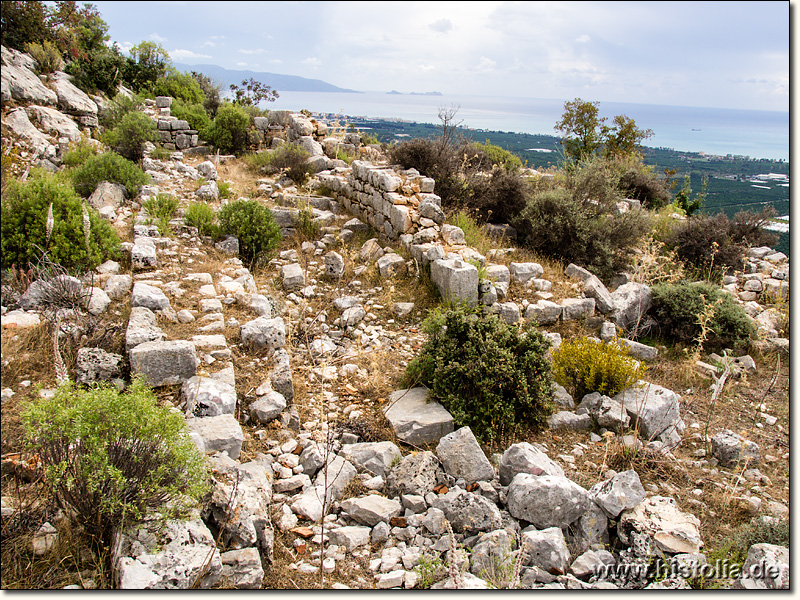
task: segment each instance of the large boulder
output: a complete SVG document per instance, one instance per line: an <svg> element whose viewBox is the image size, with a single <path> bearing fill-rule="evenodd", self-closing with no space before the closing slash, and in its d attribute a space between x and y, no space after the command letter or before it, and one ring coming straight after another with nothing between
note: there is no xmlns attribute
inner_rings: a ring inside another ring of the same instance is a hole
<svg viewBox="0 0 800 600"><path fill-rule="evenodd" d="M673 554L699 552L703 545L699 532L700 522L694 515L680 511L674 499L669 497L654 496L647 498L632 509L624 511L620 516L617 531L620 540L627 545L633 544L632 533L636 532L650 535L657 546L665 552Z"/></svg>
<svg viewBox="0 0 800 600"><path fill-rule="evenodd" d="M526 473L534 475L551 475L564 476L565 474L562 468L548 457L546 453L526 442L521 442L511 446L503 453L499 465L499 477L501 485L509 485L516 475L520 473Z"/></svg>
<svg viewBox="0 0 800 600"><path fill-rule="evenodd" d="M170 520L163 524L159 519L149 518L136 522L126 529L115 533L112 548L111 564L117 578L119 589L139 590L148 589L191 589L196 587L207 590L218 581L222 570L222 562L214 537L197 514L187 520Z"/></svg>
<svg viewBox="0 0 800 600"><path fill-rule="evenodd" d="M54 72L50 77L50 82L56 92L58 99L58 105L59 109L68 114L74 115L80 118L82 125L90 127L96 127L98 123L97 117L98 109L97 104L85 93L71 83L69 75L63 72Z"/></svg>
<svg viewBox="0 0 800 600"><path fill-rule="evenodd" d="M100 348L93 348L85 347L78 350L76 364L76 380L78 384L87 385L102 381L109 381L121 377L124 358L120 355L107 352Z"/></svg>
<svg viewBox="0 0 800 600"><path fill-rule="evenodd" d="M526 473L520 473L514 477L508 487L507 498L508 511L515 518L530 522L540 529L551 527L565 528L580 519L590 508L593 502L588 492L577 484L563 476L533 475Z"/></svg>
<svg viewBox="0 0 800 600"><path fill-rule="evenodd" d="M185 414L198 417L217 416L223 414L234 414L237 400L236 389L228 383L207 377L195 376L185 381L181 389L181 396L185 404Z"/></svg>
<svg viewBox="0 0 800 600"><path fill-rule="evenodd" d="M624 331L635 331L652 305L652 293L650 288L645 284L630 282L617 288L611 295L613 303L613 309L611 317L615 324Z"/></svg>
<svg viewBox="0 0 800 600"><path fill-rule="evenodd" d="M157 342L162 340L166 337L162 330L158 327L155 315L149 308L141 307L133 307L130 312L128 324L126 331L125 346L128 351L140 344L146 342Z"/></svg>
<svg viewBox="0 0 800 600"><path fill-rule="evenodd" d="M22 139L38 154L44 154L52 146L50 141L47 136L38 130L30 121L24 108L19 108L11 110L7 113L2 122L4 126L12 135ZM5 67L2 72L5 73Z"/></svg>
<svg viewBox="0 0 800 600"><path fill-rule="evenodd" d="M402 459L397 465L392 468L386 479L386 490L388 495L397 496L408 494L423 496L435 487L439 474L444 474L439 461L431 451L423 451L415 454L410 454Z"/></svg>
<svg viewBox="0 0 800 600"><path fill-rule="evenodd" d="M789 549L785 547L766 543L753 544L749 549L747 558L742 567L742 574L735 587L754 590L790 589L790 560Z"/></svg>
<svg viewBox="0 0 800 600"><path fill-rule="evenodd" d="M234 460L239 458L243 441L243 430L233 414L223 414L215 417L191 418L187 420L188 427L194 439L198 441L198 446L207 454L213 454L217 452L225 452Z"/></svg>
<svg viewBox="0 0 800 600"><path fill-rule="evenodd" d="M144 307L154 311L160 311L170 307L170 301L161 289L141 282L134 283L131 298L131 307Z"/></svg>
<svg viewBox="0 0 800 600"><path fill-rule="evenodd" d="M40 130L57 138L66 138L72 142L80 141L81 137L80 129L74 121L56 109L42 106L32 105L25 108L25 110L31 122L37 124Z"/></svg>
<svg viewBox="0 0 800 600"><path fill-rule="evenodd" d="M740 463L754 466L758 464L760 459L760 455L759 446L754 442L747 440L737 433L728 429L724 429L712 437L712 456L718 459L720 465L725 468L738 468Z"/></svg>
<svg viewBox="0 0 800 600"><path fill-rule="evenodd" d="M638 505L647 496L638 475L633 469L616 474L612 478L594 485L589 491L590 495L609 517L616 518L624 510L631 509Z"/></svg>
<svg viewBox="0 0 800 600"><path fill-rule="evenodd" d="M565 574L570 564L570 553L562 531L557 527L549 527L541 530L529 530L522 533L521 538L521 543L525 551L524 565L537 567L549 573L558 573Z"/></svg>
<svg viewBox="0 0 800 600"><path fill-rule="evenodd" d="M0 71L0 95L4 103L13 100L18 102L49 106L54 106L58 101L58 96L54 91L45 86L37 75L31 70L23 66L10 64L3 61L3 67Z"/></svg>
<svg viewBox="0 0 800 600"><path fill-rule="evenodd" d="M436 452L446 472L456 478L462 478L469 484L479 481L491 481L494 477L494 470L481 448L477 440L469 427L463 427L441 438L436 448Z"/></svg>
<svg viewBox="0 0 800 600"><path fill-rule="evenodd" d="M390 396L387 408L383 410L384 414L399 439L406 443L418 445L437 442L444 436L453 431L453 419L449 412L438 402L428 400L428 390L424 388L412 388L393 392Z"/></svg>
<svg viewBox="0 0 800 600"><path fill-rule="evenodd" d="M364 525L372 527L381 522L387 523L394 517L402 515L402 506L400 502L391 499L376 495L366 496L344 500L341 504L342 511L347 514L350 518Z"/></svg>
<svg viewBox="0 0 800 600"><path fill-rule="evenodd" d="M271 319L260 317L241 325L241 339L243 344L252 346L258 349L276 350L284 347L286 334L284 320L279 317Z"/></svg>
<svg viewBox="0 0 800 600"><path fill-rule="evenodd" d="M454 531L460 533L473 534L483 531L490 531L500 528L502 524L500 512L496 505L484 496L468 492L459 488L454 488L445 494L437 495L433 502L432 507L442 510Z"/></svg>
<svg viewBox="0 0 800 600"><path fill-rule="evenodd" d="M400 449L392 442L388 441L381 442L371 442L342 445L341 455L357 467L385 478L390 469L401 460L402 456Z"/></svg>
<svg viewBox="0 0 800 600"><path fill-rule="evenodd" d="M613 400L623 405L631 419L631 426L638 431L641 438L649 441L653 440L660 441L670 446L674 446L680 443L682 434L685 430L685 425L680 416L680 395L666 388L651 383L639 382L639 383L618 393Z"/></svg>

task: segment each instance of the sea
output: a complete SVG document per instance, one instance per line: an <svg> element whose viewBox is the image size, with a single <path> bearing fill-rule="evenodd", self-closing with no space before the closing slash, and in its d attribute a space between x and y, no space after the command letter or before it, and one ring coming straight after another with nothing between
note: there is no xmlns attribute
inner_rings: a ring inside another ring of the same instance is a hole
<svg viewBox="0 0 800 600"><path fill-rule="evenodd" d="M395 94L380 92L346 93L285 91L275 103L261 104L262 108L298 111L304 109L317 113L330 113L353 117L386 118L415 122L439 124L439 108L458 108L455 121L471 129L536 134L557 135L554 126L564 111L564 100L531 98L458 95ZM711 155L729 155L790 161L789 112L674 106L599 101L600 117L607 117L609 124L614 115L625 115L634 119L639 128L652 130L654 134L644 142L645 146L671 148L678 151L701 152Z"/></svg>

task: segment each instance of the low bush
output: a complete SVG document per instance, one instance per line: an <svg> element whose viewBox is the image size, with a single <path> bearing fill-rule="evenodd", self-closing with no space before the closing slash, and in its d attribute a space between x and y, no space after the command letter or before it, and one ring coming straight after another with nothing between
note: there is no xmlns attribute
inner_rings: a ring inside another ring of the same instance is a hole
<svg viewBox="0 0 800 600"><path fill-rule="evenodd" d="M553 361L553 372L555 381L564 387L577 399L581 399L587 394L598 392L607 396L613 396L630 386L643 377L646 368L630 356L626 347L617 340L608 343L600 342L587 338L582 338L564 343L552 353Z"/></svg>
<svg viewBox="0 0 800 600"><path fill-rule="evenodd" d="M202 105L205 100L205 95L198 81L189 74L179 72L175 69L170 69L163 78L158 79L153 86L153 93L158 96L169 96L176 100L180 100L190 104L197 104Z"/></svg>
<svg viewBox="0 0 800 600"><path fill-rule="evenodd" d="M98 155L98 150L96 146L83 137L79 142L74 142L70 143L69 148L62 158L64 165L70 168L74 168L82 165L92 157Z"/></svg>
<svg viewBox="0 0 800 600"><path fill-rule="evenodd" d="M670 192L664 181L659 179L642 164L639 168L631 168L624 172L620 178L619 183L620 188L627 198L638 199L644 207L650 210L657 210L670 203L671 197Z"/></svg>
<svg viewBox="0 0 800 600"><path fill-rule="evenodd" d="M47 252L50 260L70 270L79 271L90 270L110 258L119 258L119 240L114 228L93 209L86 208L89 219L88 244L84 224L84 203L64 176L33 170L25 183L14 179L9 185L2 203L1 237L3 269L15 265L21 268L37 264L42 257L42 251ZM48 213L52 210L52 228L48 236Z"/></svg>
<svg viewBox="0 0 800 600"><path fill-rule="evenodd" d="M191 104L175 98L172 104L171 109L171 115L178 119L187 121L191 129L197 130L199 137L206 139L212 121L202 104L198 103Z"/></svg>
<svg viewBox="0 0 800 600"><path fill-rule="evenodd" d="M541 255L581 265L602 278L608 278L614 273L625 269L630 261L629 251L636 246L650 228L650 221L646 212L635 210L620 214L605 209L591 200L573 196L568 190L558 188L534 193L521 213L511 223L518 231L518 238L524 246Z"/></svg>
<svg viewBox="0 0 800 600"><path fill-rule="evenodd" d="M502 168L495 167L489 177L476 177L472 182L470 194L464 205L477 213L484 220L490 223L505 224L516 218L525 207L528 194L524 180L515 172Z"/></svg>
<svg viewBox="0 0 800 600"><path fill-rule="evenodd" d="M112 99L118 95L117 90L123 79L123 73L126 67L126 60L119 47L116 43L109 47L102 44L86 55L70 61L66 66L65 71L73 77L73 83L82 90L88 93L102 92Z"/></svg>
<svg viewBox="0 0 800 600"><path fill-rule="evenodd" d="M280 228L277 224L270 210L255 200L238 200L222 207L218 215L221 234L237 236L239 243L240 255L250 262L251 267L267 262L271 253L280 246L281 238Z"/></svg>
<svg viewBox="0 0 800 600"><path fill-rule="evenodd" d="M124 394L111 387L98 387L86 390L67 384L61 386L52 398L38 399L23 412L27 447L36 453L46 470L45 481L60 503L69 510L89 533L108 542L111 530L138 521L149 510L157 510L165 519L179 515L202 497L208 488L206 462L186 431L186 423L182 415L158 404L154 392L137 379Z"/></svg>
<svg viewBox="0 0 800 600"><path fill-rule="evenodd" d="M789 520L784 519L767 522L758 517L750 522L737 528L726 545L727 552L723 555L739 563L744 563L747 558L749 548L755 544L771 544L790 548L790 524Z"/></svg>
<svg viewBox="0 0 800 600"><path fill-rule="evenodd" d="M710 283L690 283L686 281L674 284L665 283L652 286L653 302L650 314L656 319L663 337L688 344L696 341L701 332L700 316L713 305L713 315L707 324L707 337L704 341L704 347L717 349L726 348L745 348L755 333L754 325L743 309L732 296Z"/></svg>
<svg viewBox="0 0 800 600"><path fill-rule="evenodd" d="M150 218L151 223L156 223L162 236L168 235L171 231L169 223L177 210L179 202L178 198L169 194L160 193L156 196L147 198L142 205L146 211Z"/></svg>
<svg viewBox="0 0 800 600"><path fill-rule="evenodd" d="M532 329L522 335L495 315L483 315L472 309L457 307L446 311L437 310L427 318L423 327L429 338L418 355L407 367L405 378L407 384L424 384L430 389L430 397L439 402L449 411L458 426L469 426L478 439L490 442L523 427L542 427L552 410L552 380L550 366L545 357L550 345L541 333Z"/></svg>
<svg viewBox="0 0 800 600"><path fill-rule="evenodd" d="M136 197L141 187L150 181L149 176L136 164L113 152L109 152L90 157L87 161L72 172L72 178L75 189L80 195L88 198L94 191L100 182L106 181L123 185L131 197Z"/></svg>
<svg viewBox="0 0 800 600"><path fill-rule="evenodd" d="M249 136L248 131L250 124L250 116L239 106L227 103L219 107L215 118L206 133L209 142L216 146L220 151L237 155L243 154L247 149Z"/></svg>
<svg viewBox="0 0 800 600"><path fill-rule="evenodd" d="M133 111L126 114L120 121L118 125L104 135L104 142L122 156L128 160L136 162L142 160L147 142L154 144L157 140L156 122L148 116L139 111Z"/></svg>
<svg viewBox="0 0 800 600"><path fill-rule="evenodd" d="M137 111L141 112L145 98L144 96L135 94L130 97L121 93L116 95L112 101L103 110L99 112L99 121L101 126L106 130L110 130L116 127L127 114L131 112Z"/></svg>
<svg viewBox="0 0 800 600"><path fill-rule="evenodd" d="M484 153L492 165L496 165L502 167L508 171L518 171L524 166L519 157L497 145L491 144L488 140L483 144L476 143L472 146Z"/></svg>
<svg viewBox="0 0 800 600"><path fill-rule="evenodd" d="M233 194L233 190L231 182L221 181L217 181L218 193L220 199L229 199Z"/></svg>
<svg viewBox="0 0 800 600"><path fill-rule="evenodd" d="M218 227L215 223L216 217L215 213L212 207L203 202L192 202L184 212L184 216L186 224L192 227L196 227L200 236L215 236L218 231Z"/></svg>
<svg viewBox="0 0 800 600"><path fill-rule="evenodd" d="M266 154L266 164L264 168L267 172L272 174L284 171L287 176L299 185L303 184L312 172L312 168L308 163L309 153L297 144L288 143L282 145Z"/></svg>
<svg viewBox="0 0 800 600"><path fill-rule="evenodd" d="M40 43L28 43L26 46L26 52L36 61L37 67L38 74L47 74L62 70L64 66L64 62L61 53L55 45L47 39Z"/></svg>

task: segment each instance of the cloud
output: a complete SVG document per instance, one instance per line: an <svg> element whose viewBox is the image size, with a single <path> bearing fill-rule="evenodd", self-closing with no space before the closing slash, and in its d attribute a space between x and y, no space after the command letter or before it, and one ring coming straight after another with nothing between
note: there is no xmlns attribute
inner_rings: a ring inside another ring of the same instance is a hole
<svg viewBox="0 0 800 600"><path fill-rule="evenodd" d="M164 37L156 33L152 33L149 35L149 39L159 43L163 43L167 41L167 38Z"/></svg>
<svg viewBox="0 0 800 600"><path fill-rule="evenodd" d="M484 56L481 56L478 63L474 68L474 70L483 73L493 71L495 66L496 66L496 62Z"/></svg>
<svg viewBox="0 0 800 600"><path fill-rule="evenodd" d="M317 68L322 66L322 61L319 59L315 57L310 57L302 61L303 64L310 66L314 68Z"/></svg>
<svg viewBox="0 0 800 600"><path fill-rule="evenodd" d="M575 39L575 42L580 43L587 43L591 41L590 35L584 34Z"/></svg>
<svg viewBox="0 0 800 600"><path fill-rule="evenodd" d="M451 20L444 18L429 24L429 28L440 33L446 33L449 31L453 30L453 26Z"/></svg>
<svg viewBox="0 0 800 600"><path fill-rule="evenodd" d="M183 60L184 59L211 59L212 56L204 54L199 54L189 50L183 49L176 49L169 52L169 56L173 59Z"/></svg>
<svg viewBox="0 0 800 600"><path fill-rule="evenodd" d="M267 50L266 50L262 48L257 48L255 49L241 49L237 52L247 55L258 55L267 53Z"/></svg>

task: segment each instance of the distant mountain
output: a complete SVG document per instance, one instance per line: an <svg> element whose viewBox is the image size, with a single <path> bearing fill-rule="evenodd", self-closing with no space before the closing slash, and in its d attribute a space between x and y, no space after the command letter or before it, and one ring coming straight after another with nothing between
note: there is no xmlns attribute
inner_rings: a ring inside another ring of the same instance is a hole
<svg viewBox="0 0 800 600"><path fill-rule="evenodd" d="M253 79L279 92L286 91L327 92L361 93L355 90L341 88L320 80L296 76L246 70L232 70L213 65L204 64L192 65L173 63L176 69L184 72L197 71L224 85L223 91L227 91L230 84L240 85L243 80Z"/></svg>

